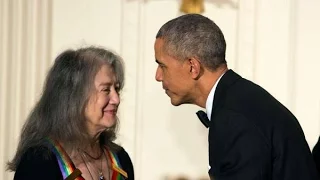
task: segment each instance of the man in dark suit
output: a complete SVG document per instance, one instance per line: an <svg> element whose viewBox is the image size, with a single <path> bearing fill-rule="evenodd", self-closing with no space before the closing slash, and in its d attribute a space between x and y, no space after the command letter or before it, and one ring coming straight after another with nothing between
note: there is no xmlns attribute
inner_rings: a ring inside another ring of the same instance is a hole
<svg viewBox="0 0 320 180"><path fill-rule="evenodd" d="M155 78L162 83L163 88L174 106L178 106L182 104L194 104L207 109L208 120L203 120L204 124L209 127L209 174L212 179L219 180L314 180L318 179L316 168L310 150L298 121L291 112L261 87L243 78L233 71L228 69L225 57L226 45L223 34L218 26L211 20L201 15L193 14L187 14L169 21L162 26L157 34L155 44L155 55L158 65Z"/></svg>
<svg viewBox="0 0 320 180"><path fill-rule="evenodd" d="M312 151L313 158L315 162L319 175L320 173L320 137L319 137L317 142L314 147Z"/></svg>

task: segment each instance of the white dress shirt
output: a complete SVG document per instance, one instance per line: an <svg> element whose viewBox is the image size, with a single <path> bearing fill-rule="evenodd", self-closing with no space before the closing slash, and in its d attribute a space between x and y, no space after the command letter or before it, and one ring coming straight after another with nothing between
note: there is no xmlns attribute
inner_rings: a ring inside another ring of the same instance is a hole
<svg viewBox="0 0 320 180"><path fill-rule="evenodd" d="M212 88L210 92L206 101L206 111L208 119L211 120L212 109L214 97L215 91L218 83L224 74L224 72L218 79Z"/></svg>

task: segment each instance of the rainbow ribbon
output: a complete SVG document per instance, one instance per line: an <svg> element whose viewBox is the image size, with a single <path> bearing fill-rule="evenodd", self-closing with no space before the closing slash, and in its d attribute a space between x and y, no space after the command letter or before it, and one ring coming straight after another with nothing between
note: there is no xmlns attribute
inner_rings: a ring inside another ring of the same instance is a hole
<svg viewBox="0 0 320 180"><path fill-rule="evenodd" d="M48 138L47 139L47 140L51 146L51 148L52 152L56 155L58 162L60 170L62 174L64 180L84 180L84 179L81 175L81 171L75 167L70 158L60 144L56 141L52 139Z"/></svg>
<svg viewBox="0 0 320 180"><path fill-rule="evenodd" d="M70 158L60 144L56 141L52 139L48 138L47 137L47 141L48 141L52 151L56 156L58 161L59 167L62 174L64 180L84 180L84 179L81 175L81 171L75 167ZM112 176L111 180L123 180L123 176L126 180L128 178L128 174L122 168L118 157L117 154L106 148L108 153L108 155L112 164Z"/></svg>
<svg viewBox="0 0 320 180"><path fill-rule="evenodd" d="M112 175L111 180L123 180L123 176L126 180L128 177L127 172L124 171L121 166L118 156L113 152L109 150L107 150L109 157L112 163L112 168L113 172Z"/></svg>

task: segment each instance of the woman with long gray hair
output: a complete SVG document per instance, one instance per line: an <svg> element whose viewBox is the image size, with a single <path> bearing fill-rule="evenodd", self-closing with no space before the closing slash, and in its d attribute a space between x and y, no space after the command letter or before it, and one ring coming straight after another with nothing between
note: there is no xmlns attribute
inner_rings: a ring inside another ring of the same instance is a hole
<svg viewBox="0 0 320 180"><path fill-rule="evenodd" d="M88 47L75 50L67 50L61 53L56 59L47 76L42 95L27 119L23 127L17 151L12 161L8 163L8 169L15 172L14 179L18 180L27 179L37 180L38 179L55 180L60 179L80 179L101 180L126 179L133 180L134 176L133 165L127 152L120 146L114 143L118 123L117 112L120 101L119 94L124 85L124 71L122 59L115 54L105 49L97 47Z"/></svg>

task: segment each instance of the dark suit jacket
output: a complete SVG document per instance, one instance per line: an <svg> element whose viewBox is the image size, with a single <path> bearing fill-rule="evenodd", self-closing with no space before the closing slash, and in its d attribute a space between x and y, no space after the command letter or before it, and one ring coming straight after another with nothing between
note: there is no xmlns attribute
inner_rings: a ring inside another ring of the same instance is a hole
<svg viewBox="0 0 320 180"><path fill-rule="evenodd" d="M319 175L320 173L320 136L317 142L312 151L313 156L318 172Z"/></svg>
<svg viewBox="0 0 320 180"><path fill-rule="evenodd" d="M231 70L228 70L221 79L218 84L215 92L209 131L209 161L211 168L208 173L216 180L318 180L316 168L308 145L305 139L303 131L294 115L284 106L266 91L261 87L243 78Z"/></svg>

